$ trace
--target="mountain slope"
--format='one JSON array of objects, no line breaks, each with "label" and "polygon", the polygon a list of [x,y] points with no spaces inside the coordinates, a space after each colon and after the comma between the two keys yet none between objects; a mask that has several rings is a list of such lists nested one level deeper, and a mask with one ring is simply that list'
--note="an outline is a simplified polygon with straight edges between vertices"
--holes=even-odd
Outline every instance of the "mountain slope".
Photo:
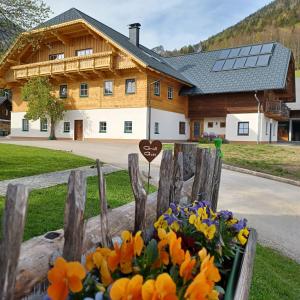
[{"label": "mountain slope", "polygon": [[[300,69],[300,0],[275,0],[270,3],[259,10],[233,26],[232,26],[202,42],[191,47],[189,47],[193,53],[192,48],[197,49],[210,50],[247,44],[260,42],[277,41],[281,43],[287,47],[292,49],[295,59],[296,67]],[[166,51],[162,54],[169,55],[176,55],[181,52],[181,48],[180,50]]]}]

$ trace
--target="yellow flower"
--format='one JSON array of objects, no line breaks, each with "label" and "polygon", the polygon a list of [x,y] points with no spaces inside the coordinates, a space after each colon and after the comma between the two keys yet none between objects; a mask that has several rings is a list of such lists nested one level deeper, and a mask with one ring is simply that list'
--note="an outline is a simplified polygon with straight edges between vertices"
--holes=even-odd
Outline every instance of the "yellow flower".
[{"label": "yellow flower", "polygon": [[216,226],[214,224],[210,225],[207,229],[206,236],[209,240],[213,239],[214,236],[216,231]]},{"label": "yellow flower", "polygon": [[244,245],[246,244],[248,235],[249,235],[249,230],[247,228],[243,228],[245,229],[240,230],[238,234],[238,239],[241,244]]},{"label": "yellow flower", "polygon": [[185,259],[182,264],[181,264],[179,273],[180,275],[184,280],[185,283],[191,279],[192,279],[192,272],[194,267],[196,263],[196,260],[191,258],[189,251],[186,251],[185,255]]},{"label": "yellow flower", "polygon": [[69,290],[74,293],[80,292],[83,288],[82,281],[85,277],[86,274],[83,266],[78,262],[67,262],[61,257],[56,259],[54,266],[48,273],[48,279],[50,283],[47,292],[49,297],[53,300],[62,300],[67,299],[68,294]]},{"label": "yellow flower", "polygon": [[170,228],[176,232],[180,229],[180,227],[177,221],[175,221],[171,224]]},{"label": "yellow flower", "polygon": [[111,300],[138,300],[142,299],[142,291],[143,277],[140,275],[135,275],[130,279],[126,278],[122,278],[117,280],[114,282],[110,291],[110,296]]},{"label": "yellow flower", "polygon": [[159,275],[155,281],[151,279],[146,281],[143,286],[142,289],[142,299],[145,300],[176,300],[178,299],[176,295],[176,286],[169,274],[165,273]]},{"label": "yellow flower", "polygon": [[165,220],[163,215],[162,214],[154,224],[154,226],[156,229],[161,228],[166,229],[168,228],[168,224],[166,220]]},{"label": "yellow flower", "polygon": [[230,225],[232,225],[238,223],[238,220],[235,218],[233,218],[229,220],[226,222]]},{"label": "yellow flower", "polygon": [[194,214],[193,214],[191,215],[190,215],[189,219],[189,223],[192,224],[194,224],[197,218],[198,217]]},{"label": "yellow flower", "polygon": [[206,211],[206,207],[202,207],[204,208],[199,208],[197,212],[198,212],[198,214],[202,221],[203,220],[208,219],[208,216]]}]

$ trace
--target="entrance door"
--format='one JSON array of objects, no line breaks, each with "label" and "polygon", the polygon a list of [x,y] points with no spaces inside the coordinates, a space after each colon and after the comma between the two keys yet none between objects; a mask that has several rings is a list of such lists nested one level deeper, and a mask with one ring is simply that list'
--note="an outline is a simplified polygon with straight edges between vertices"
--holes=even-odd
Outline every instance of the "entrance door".
[{"label": "entrance door", "polygon": [[296,141],[299,142],[300,140],[300,120],[293,120],[292,123],[292,141]]},{"label": "entrance door", "polygon": [[203,131],[203,120],[193,120],[191,123],[191,140],[198,141],[200,138]]},{"label": "entrance door", "polygon": [[279,141],[283,141],[288,142],[289,140],[289,122],[278,122],[278,139]]},{"label": "entrance door", "polygon": [[74,123],[74,140],[83,140],[83,120],[75,120]]}]

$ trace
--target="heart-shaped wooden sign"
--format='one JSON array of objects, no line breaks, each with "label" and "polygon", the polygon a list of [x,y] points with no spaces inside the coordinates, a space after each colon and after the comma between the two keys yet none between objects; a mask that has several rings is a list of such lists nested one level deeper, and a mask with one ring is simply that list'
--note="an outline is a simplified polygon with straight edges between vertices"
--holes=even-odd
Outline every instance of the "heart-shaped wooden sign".
[{"label": "heart-shaped wooden sign", "polygon": [[162,144],[160,141],[156,140],[155,140],[151,142],[148,140],[141,140],[139,143],[139,147],[140,151],[145,158],[150,162],[152,161],[158,156],[162,149]]}]

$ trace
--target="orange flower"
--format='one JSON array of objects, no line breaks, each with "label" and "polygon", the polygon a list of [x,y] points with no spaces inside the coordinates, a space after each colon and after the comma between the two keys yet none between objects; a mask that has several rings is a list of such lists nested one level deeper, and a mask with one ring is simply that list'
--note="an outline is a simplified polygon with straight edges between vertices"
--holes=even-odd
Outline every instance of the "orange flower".
[{"label": "orange flower", "polygon": [[191,259],[191,257],[189,251],[186,251],[185,258],[185,259],[182,264],[181,264],[179,273],[180,275],[184,280],[184,282],[186,282],[193,278],[192,277],[192,272],[194,267],[196,263],[196,259]]},{"label": "orange flower", "polygon": [[198,252],[199,258],[200,256],[200,261],[203,262],[203,261],[208,254],[207,253],[206,247],[205,249],[204,247]]},{"label": "orange flower", "polygon": [[146,281],[142,288],[142,299],[145,300],[177,300],[178,298],[176,295],[176,286],[169,274],[165,273],[159,275],[155,281],[151,279]]},{"label": "orange flower", "polygon": [[192,300],[206,300],[211,290],[211,289],[208,283],[207,282],[206,277],[204,272],[200,272],[194,279],[190,285],[188,287],[185,294],[185,299]]},{"label": "orange flower", "polygon": [[80,292],[83,288],[82,281],[85,277],[85,271],[82,265],[78,262],[67,262],[61,257],[56,259],[54,266],[48,273],[48,279],[51,284],[47,291],[49,297],[53,300],[63,300],[67,298],[69,290],[74,293]]},{"label": "orange flower", "polygon": [[[175,266],[175,264],[181,265],[184,259],[184,251],[181,247],[181,238],[177,238],[175,233],[171,231],[169,237],[169,249],[172,262]],[[174,234],[171,234],[172,233]]]},{"label": "orange flower", "polygon": [[110,296],[112,300],[125,300],[129,299],[134,300],[138,300],[142,299],[142,291],[143,277],[140,275],[135,275],[132,279],[124,278],[119,279],[114,282],[110,291]]},{"label": "orange flower", "polygon": [[218,268],[214,265],[214,259],[213,255],[210,259],[210,255],[206,256],[201,265],[201,272],[203,271],[205,274],[210,285],[214,285],[214,283],[220,281],[221,279]]},{"label": "orange flower", "polygon": [[134,241],[134,255],[140,256],[143,248],[144,246],[144,242],[142,237],[141,236],[141,231],[139,231],[135,234]]}]

